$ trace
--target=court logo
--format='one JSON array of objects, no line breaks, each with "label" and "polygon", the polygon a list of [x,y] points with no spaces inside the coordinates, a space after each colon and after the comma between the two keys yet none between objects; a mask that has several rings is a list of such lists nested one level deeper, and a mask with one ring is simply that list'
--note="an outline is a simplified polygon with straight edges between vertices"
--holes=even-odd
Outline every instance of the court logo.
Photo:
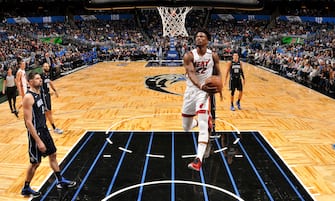
[{"label": "court logo", "polygon": [[158,75],[154,76],[146,77],[145,82],[146,87],[152,90],[159,91],[159,92],[177,95],[183,96],[181,94],[169,91],[168,92],[168,87],[171,85],[181,81],[185,81],[186,80],[184,75],[180,74],[161,74],[163,75]]}]

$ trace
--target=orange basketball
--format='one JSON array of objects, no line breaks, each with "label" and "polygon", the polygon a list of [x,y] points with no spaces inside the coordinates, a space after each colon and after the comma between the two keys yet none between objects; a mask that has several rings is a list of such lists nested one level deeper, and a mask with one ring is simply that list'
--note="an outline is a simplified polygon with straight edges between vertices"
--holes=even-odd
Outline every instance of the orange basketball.
[{"label": "orange basketball", "polygon": [[205,85],[209,86],[210,87],[215,87],[217,88],[216,92],[221,92],[223,87],[223,85],[221,77],[214,75],[212,76],[211,76],[205,80]]}]

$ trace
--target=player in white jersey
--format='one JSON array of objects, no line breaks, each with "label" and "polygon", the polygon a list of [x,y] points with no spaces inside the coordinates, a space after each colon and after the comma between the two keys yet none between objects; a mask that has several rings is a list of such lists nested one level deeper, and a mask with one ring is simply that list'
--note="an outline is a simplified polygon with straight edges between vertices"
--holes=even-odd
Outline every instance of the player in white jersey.
[{"label": "player in white jersey", "polygon": [[[219,55],[207,48],[210,38],[210,34],[206,31],[198,31],[195,36],[196,48],[184,55],[184,65],[186,72],[187,81],[186,82],[187,86],[184,94],[184,98],[182,110],[182,122],[184,131],[190,131],[193,127],[199,126],[199,131],[197,153],[196,158],[187,167],[200,172],[202,161],[207,145],[209,138],[209,132],[211,124],[210,105],[210,94],[214,93],[215,89],[211,88],[204,84],[206,79],[214,74],[220,76],[221,76],[219,65]],[[197,114],[198,119],[194,119]]]},{"label": "player in white jersey", "polygon": [[28,85],[26,76],[26,72],[25,71],[26,65],[25,61],[21,58],[18,58],[17,61],[19,68],[16,74],[16,84],[19,94],[22,97],[21,102],[19,106],[19,110],[22,106],[23,98],[26,93],[28,89]]}]

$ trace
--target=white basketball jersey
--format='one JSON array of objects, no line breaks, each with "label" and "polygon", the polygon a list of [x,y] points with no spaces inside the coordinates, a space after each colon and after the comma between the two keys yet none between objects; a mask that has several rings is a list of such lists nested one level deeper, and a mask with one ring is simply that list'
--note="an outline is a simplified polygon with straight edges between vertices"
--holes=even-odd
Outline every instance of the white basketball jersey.
[{"label": "white basketball jersey", "polygon": [[26,87],[28,86],[27,81],[26,74],[25,70],[19,69],[18,68],[18,72],[21,72],[22,77],[21,78],[21,83],[23,88],[24,94],[26,93],[28,88]]},{"label": "white basketball jersey", "polygon": [[[206,53],[202,56],[201,56],[197,53],[197,49],[193,49],[192,51],[193,55],[194,58],[193,63],[195,70],[195,75],[196,75],[198,79],[200,84],[203,84],[207,78],[211,76],[213,72],[214,63],[213,58],[212,51],[209,49],[207,49]],[[188,77],[187,79],[187,86],[194,86],[194,85],[190,79]]]}]

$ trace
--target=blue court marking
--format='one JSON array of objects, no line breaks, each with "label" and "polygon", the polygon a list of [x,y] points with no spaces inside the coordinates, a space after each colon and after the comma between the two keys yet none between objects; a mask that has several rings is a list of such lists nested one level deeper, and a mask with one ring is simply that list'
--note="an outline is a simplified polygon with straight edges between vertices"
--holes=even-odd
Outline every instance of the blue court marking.
[{"label": "blue court marking", "polygon": [[[171,156],[172,154],[171,159],[171,180],[174,181],[175,179],[175,134],[176,133],[172,132],[172,144],[171,151],[172,149]],[[173,183],[171,183],[171,201],[175,201],[175,184]]]},{"label": "blue court marking", "polygon": [[[120,159],[116,169],[113,176],[111,183],[109,186],[109,187],[105,195],[106,196],[108,196],[110,193],[112,189],[118,175],[118,173],[120,169],[122,163],[126,154],[126,152],[123,152]],[[125,148],[127,149],[129,145],[134,134],[134,132],[131,132],[131,133],[126,144],[126,147]]]},{"label": "blue court marking", "polygon": [[[227,171],[229,177],[233,186],[235,193],[239,198],[240,196],[240,195],[239,191],[235,182],[235,180],[227,162],[224,156],[222,151],[221,150],[220,155],[223,161]],[[220,149],[222,148],[218,140],[219,139],[215,139],[216,144],[219,150]]]},{"label": "blue court marking", "polygon": [[[146,182],[145,181],[145,178],[150,157],[146,157],[145,163],[142,175],[141,182],[142,183]],[[150,136],[149,145],[148,144],[147,154],[150,154],[151,153],[151,149],[153,138],[153,136],[154,132],[152,132]],[[137,201],[140,201],[143,193],[143,186],[141,186],[139,190]]]},{"label": "blue court marking", "polygon": [[[88,171],[85,176],[81,182],[80,186],[78,188],[72,198],[71,201],[73,201],[77,200],[77,197],[79,193],[83,187],[85,183],[90,175],[96,164],[100,158],[103,153],[103,152],[109,143],[107,140],[106,140],[103,145],[95,159],[91,165]],[[111,136],[115,133],[113,132],[110,134],[109,134],[108,138],[113,137]]]},{"label": "blue court marking", "polygon": [[333,149],[335,149],[335,144],[332,145]]},{"label": "blue court marking", "polygon": [[[61,174],[63,174],[68,168],[76,157],[81,151],[94,134],[94,132],[91,132],[91,133],[88,138],[87,138],[76,152],[72,157],[70,161],[67,164],[61,171]],[[43,194],[43,196],[40,201],[46,200],[45,199],[50,192],[56,184],[57,180],[55,180],[50,186],[47,191]]]},{"label": "blue court marking", "polygon": [[[196,152],[197,154],[197,144],[198,146],[197,140],[195,136],[195,134],[193,131],[192,134],[194,145]],[[207,192],[205,185],[203,185],[202,188],[203,188],[204,196],[205,201],[209,201],[209,200]],[[204,184],[205,184],[205,181],[202,169],[201,167],[199,174],[200,172],[201,183]],[[190,170],[193,171],[195,170]]]},{"label": "blue court marking", "polygon": [[[271,193],[267,187],[265,183],[260,175],[252,161],[247,152],[244,148],[244,147],[241,143],[241,141],[238,142],[238,143],[241,148],[241,149],[246,157],[249,163],[257,177],[264,189],[266,193],[271,201],[274,201],[274,199],[271,194]],[[237,138],[237,137],[235,133],[233,132],[232,133],[234,136],[236,140]]]},{"label": "blue court marking", "polygon": [[272,156],[270,152],[268,150],[259,139],[255,134],[256,133],[252,132],[253,135],[257,141],[261,146],[264,150],[274,163],[278,169],[287,181],[291,187],[293,189],[300,199],[301,200],[305,200],[295,186],[285,173],[277,162]]}]

